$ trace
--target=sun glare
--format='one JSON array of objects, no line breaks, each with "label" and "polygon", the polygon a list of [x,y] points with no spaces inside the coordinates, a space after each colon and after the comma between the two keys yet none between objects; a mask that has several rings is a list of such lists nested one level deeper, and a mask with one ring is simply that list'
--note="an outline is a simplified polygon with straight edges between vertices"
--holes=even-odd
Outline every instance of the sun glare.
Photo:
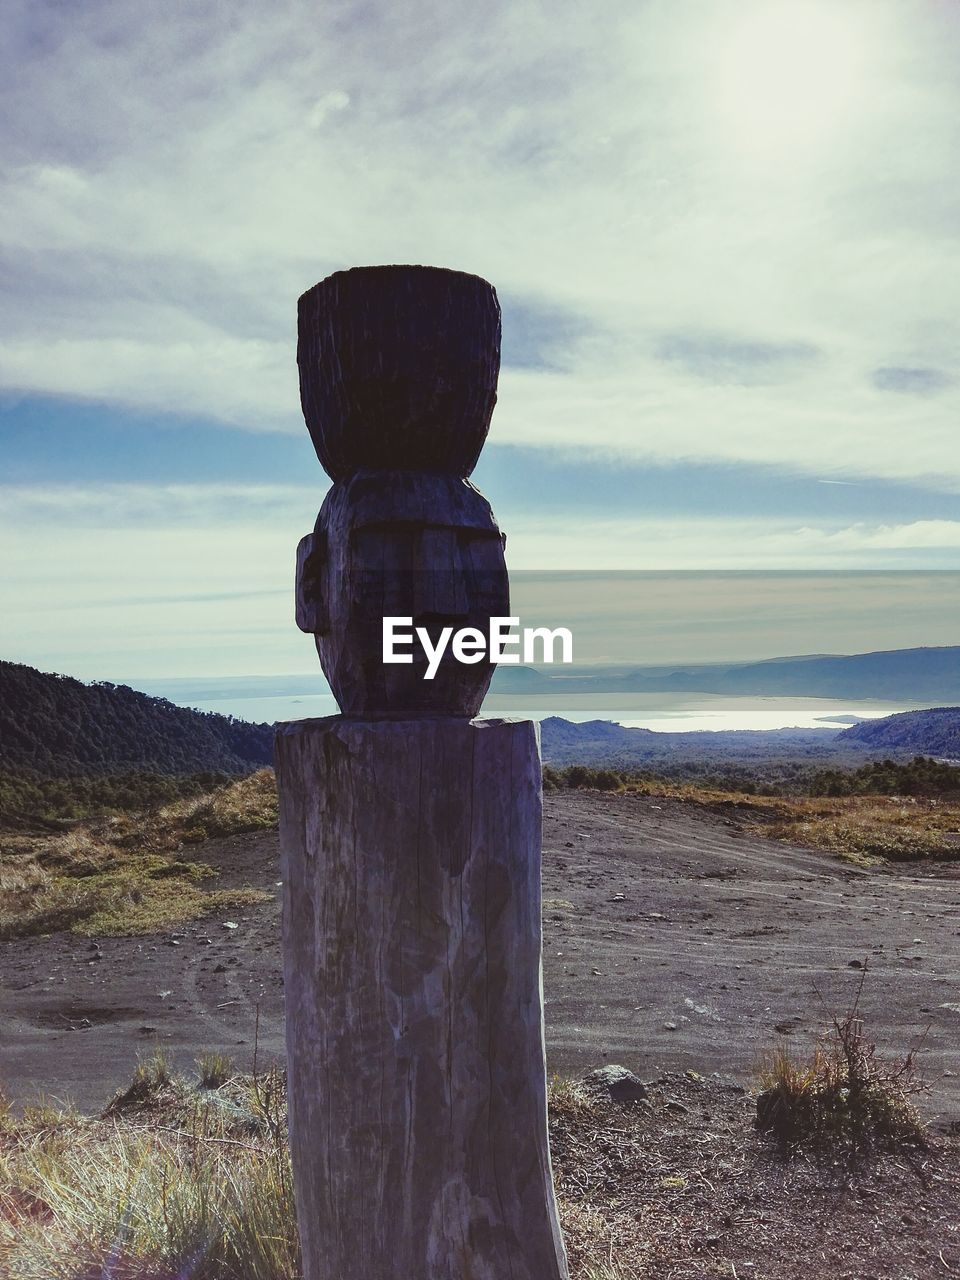
[{"label": "sun glare", "polygon": [[862,7],[833,0],[767,0],[743,8],[742,15],[719,46],[719,102],[721,123],[739,147],[763,149],[781,146],[807,146],[819,143],[842,125],[860,96],[864,81],[865,53],[869,32]]}]

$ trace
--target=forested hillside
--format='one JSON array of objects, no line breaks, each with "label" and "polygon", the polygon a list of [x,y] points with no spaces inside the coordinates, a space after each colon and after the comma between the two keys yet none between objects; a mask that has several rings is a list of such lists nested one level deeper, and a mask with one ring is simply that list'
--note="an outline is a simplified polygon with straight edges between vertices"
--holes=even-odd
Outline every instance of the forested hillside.
[{"label": "forested hillside", "polygon": [[843,731],[838,738],[851,742],[858,742],[875,749],[891,749],[904,750],[953,759],[960,759],[960,707],[944,707],[898,714],[880,719],[863,721]]},{"label": "forested hillside", "polygon": [[272,762],[272,727],[182,708],[124,686],[103,682],[88,685],[70,677],[40,672],[25,665],[0,661],[0,773],[53,778],[144,772],[159,774],[244,773]]}]

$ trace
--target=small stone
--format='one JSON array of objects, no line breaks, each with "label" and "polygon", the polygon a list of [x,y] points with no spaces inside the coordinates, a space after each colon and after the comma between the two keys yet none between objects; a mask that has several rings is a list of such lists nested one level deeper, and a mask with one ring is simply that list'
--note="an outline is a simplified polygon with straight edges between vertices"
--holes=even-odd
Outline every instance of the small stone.
[{"label": "small stone", "polygon": [[855,959],[848,962],[848,967],[852,969],[856,969],[858,970],[863,968],[863,962]]},{"label": "small stone", "polygon": [[676,1031],[678,1028],[678,1024],[673,1021],[667,1021],[663,1023],[663,1028],[670,1031]]},{"label": "small stone", "polygon": [[643,1101],[647,1096],[647,1086],[631,1071],[622,1065],[610,1064],[588,1074],[585,1078],[586,1083],[597,1088],[606,1089],[611,1099],[616,1102],[624,1102]]},{"label": "small stone", "polygon": [[232,921],[226,921],[221,923],[223,923],[223,927],[232,930],[239,928],[239,923]]},{"label": "small stone", "polygon": [[686,1105],[675,1099],[668,1099],[665,1104],[666,1109],[676,1114],[680,1114],[684,1115],[689,1114],[689,1109]]}]

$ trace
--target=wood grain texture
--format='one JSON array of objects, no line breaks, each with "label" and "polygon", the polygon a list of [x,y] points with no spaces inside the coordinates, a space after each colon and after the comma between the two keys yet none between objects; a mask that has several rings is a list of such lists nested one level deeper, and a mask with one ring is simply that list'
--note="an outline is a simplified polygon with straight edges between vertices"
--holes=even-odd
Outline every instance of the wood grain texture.
[{"label": "wood grain texture", "polygon": [[343,479],[359,467],[451,473],[465,478],[472,471],[486,438],[495,403],[500,358],[501,312],[493,286],[477,276],[435,267],[394,265],[356,268],[334,273],[303,294],[298,303],[298,361],[303,414],[320,462],[334,479]]},{"label": "wood grain texture", "polygon": [[540,762],[536,728],[531,722],[436,720],[372,723],[336,717],[279,726],[277,740],[284,892],[285,981],[291,1137],[305,1280],[566,1280],[568,1274],[553,1198],[547,1134],[541,974],[540,869]]}]

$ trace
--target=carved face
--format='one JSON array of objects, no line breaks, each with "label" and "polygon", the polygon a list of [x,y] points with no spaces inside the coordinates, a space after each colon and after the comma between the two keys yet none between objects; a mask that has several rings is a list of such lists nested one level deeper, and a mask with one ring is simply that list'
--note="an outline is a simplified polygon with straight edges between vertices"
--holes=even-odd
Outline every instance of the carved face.
[{"label": "carved face", "polygon": [[486,659],[470,666],[457,661],[448,649],[433,680],[425,681],[426,656],[416,644],[411,665],[384,665],[382,647],[383,617],[409,617],[436,641],[442,628],[474,627],[486,632],[490,617],[509,614],[509,594],[502,536],[487,502],[470,484],[451,476],[388,472],[360,472],[329,492],[313,532],[298,548],[298,626],[315,634],[321,664],[344,714],[376,718],[414,718],[426,715],[475,716],[494,670]]}]

